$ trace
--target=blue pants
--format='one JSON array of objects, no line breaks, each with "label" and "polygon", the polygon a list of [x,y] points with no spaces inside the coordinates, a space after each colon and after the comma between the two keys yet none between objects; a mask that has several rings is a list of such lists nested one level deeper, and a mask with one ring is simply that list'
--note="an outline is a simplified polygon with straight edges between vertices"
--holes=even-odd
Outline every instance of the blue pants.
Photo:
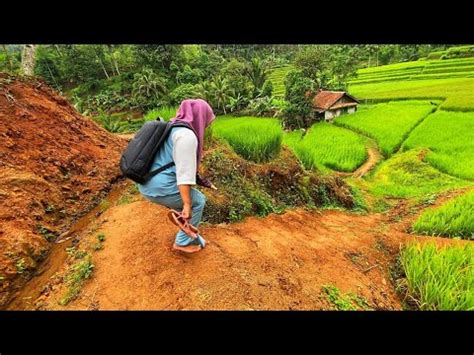
[{"label": "blue pants", "polygon": [[[192,207],[192,216],[190,222],[193,226],[197,227],[201,221],[206,199],[205,195],[193,188],[191,189]],[[183,207],[183,202],[180,193],[170,195],[153,197],[144,195],[145,198],[153,202],[178,211],[181,211]],[[199,235],[197,239],[191,238],[181,230],[176,234],[175,243],[180,246],[184,246],[192,244],[200,244],[203,248],[205,245],[205,240]]]}]

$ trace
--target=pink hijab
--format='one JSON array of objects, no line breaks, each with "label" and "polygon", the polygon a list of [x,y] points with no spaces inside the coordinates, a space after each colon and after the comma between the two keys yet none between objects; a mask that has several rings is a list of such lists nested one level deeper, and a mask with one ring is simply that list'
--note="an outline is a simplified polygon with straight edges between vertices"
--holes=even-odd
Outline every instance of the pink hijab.
[{"label": "pink hijab", "polygon": [[192,128],[198,139],[198,143],[197,162],[200,163],[202,156],[205,130],[215,118],[213,111],[209,104],[205,101],[201,99],[185,99],[180,105],[176,117],[171,120],[171,122],[184,121]]}]

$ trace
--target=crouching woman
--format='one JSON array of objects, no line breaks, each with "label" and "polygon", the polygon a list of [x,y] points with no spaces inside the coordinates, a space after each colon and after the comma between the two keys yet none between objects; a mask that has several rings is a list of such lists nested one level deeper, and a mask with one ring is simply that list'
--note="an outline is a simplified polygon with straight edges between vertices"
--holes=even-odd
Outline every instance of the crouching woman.
[{"label": "crouching woman", "polygon": [[[151,170],[155,170],[173,160],[175,165],[154,176],[143,185],[139,185],[139,190],[146,199],[172,209],[182,210],[182,217],[189,221],[191,225],[197,227],[201,220],[206,199],[204,194],[192,187],[196,182],[198,168],[202,157],[205,130],[215,118],[212,108],[206,101],[199,99],[193,100],[189,99],[182,102],[175,118],[170,121],[174,123],[184,123],[190,128],[179,126],[172,128],[170,134],[165,143],[156,154]],[[179,231],[176,236],[173,249],[189,253],[194,253],[205,247],[206,243],[205,239],[199,234],[196,238],[192,238],[182,231]]]}]

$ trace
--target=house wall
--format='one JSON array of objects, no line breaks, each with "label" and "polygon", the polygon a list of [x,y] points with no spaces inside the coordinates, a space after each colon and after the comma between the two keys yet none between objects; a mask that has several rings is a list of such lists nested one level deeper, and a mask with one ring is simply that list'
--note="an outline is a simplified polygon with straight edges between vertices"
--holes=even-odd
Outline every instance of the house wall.
[{"label": "house wall", "polygon": [[324,117],[325,121],[329,121],[333,119],[335,117],[336,113],[336,111],[327,110],[326,112],[325,110],[325,114]]},{"label": "house wall", "polygon": [[346,113],[349,114],[356,112],[356,107],[350,107],[346,108],[343,108],[335,110],[329,110],[325,111],[325,113],[324,117],[326,121],[332,121],[335,117],[339,117],[341,115]]},{"label": "house wall", "polygon": [[[353,113],[357,111],[357,106],[352,106],[354,107],[347,107],[334,110],[328,110],[324,112],[324,117],[325,121],[332,121],[334,118],[346,113],[349,114]],[[354,100],[353,100],[347,96],[343,96],[333,104],[333,106],[337,106],[338,104],[349,103],[354,103]]]}]

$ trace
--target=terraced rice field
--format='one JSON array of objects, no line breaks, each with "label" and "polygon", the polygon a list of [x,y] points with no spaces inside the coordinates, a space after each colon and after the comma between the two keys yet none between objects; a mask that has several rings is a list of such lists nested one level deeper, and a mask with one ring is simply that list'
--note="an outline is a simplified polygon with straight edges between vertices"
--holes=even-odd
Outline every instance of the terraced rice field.
[{"label": "terraced rice field", "polygon": [[[350,179],[354,185],[362,189],[378,201],[388,199],[406,199],[417,205],[433,203],[438,195],[463,188],[474,188],[474,57],[448,60],[424,60],[359,70],[359,77],[351,82],[348,91],[362,101],[357,113],[336,118],[334,124],[316,123],[304,135],[302,131],[282,133],[283,143],[292,149],[306,168],[329,172],[333,171],[352,172],[367,160],[368,137],[374,139],[385,158],[364,179]],[[435,310],[444,309],[474,309],[473,283],[474,247],[470,246],[455,245],[442,249],[430,244],[412,244],[403,249],[400,255],[400,264],[405,276],[399,287],[419,309]],[[411,226],[414,233],[470,239],[474,232],[474,190],[438,206],[426,209]],[[284,77],[291,66],[274,70],[271,75],[275,96],[284,96]],[[235,134],[237,121],[229,121],[226,139]],[[266,136],[269,130],[263,126],[259,130],[255,127],[250,131],[255,136]],[[249,138],[240,137],[241,143]],[[248,152],[239,154],[251,156]]]},{"label": "terraced rice field", "polygon": [[273,69],[269,75],[268,79],[272,82],[273,88],[273,95],[276,97],[284,97],[285,93],[285,91],[284,80],[287,73],[294,68],[292,65],[288,65],[279,67]]},{"label": "terraced rice field", "polygon": [[335,124],[361,133],[375,139],[381,150],[385,156],[389,156],[398,149],[411,130],[429,114],[435,110],[437,106],[428,101],[396,101],[387,103],[383,103],[367,107],[362,106],[356,113],[339,117],[335,120]]},{"label": "terraced rice field", "polygon": [[429,116],[415,129],[404,143],[402,149],[407,150],[413,148],[420,147],[427,148],[431,150],[426,156],[426,161],[441,171],[460,178],[474,180],[474,112],[449,112],[439,111]]},{"label": "terraced rice field", "polygon": [[225,139],[237,153],[246,159],[258,162],[268,161],[278,153],[281,147],[283,133],[279,119],[268,118],[248,117],[243,117],[221,116],[216,119],[212,126],[212,134],[218,137]]},{"label": "terraced rice field", "polygon": [[423,161],[423,149],[411,149],[413,150],[395,154],[389,159],[381,163],[375,172],[364,182],[367,189],[375,196],[405,198],[419,198],[471,185],[472,183],[443,173],[431,166],[430,164]]},{"label": "terraced rice field", "polygon": [[446,100],[441,104],[441,109],[457,111],[469,111],[474,110],[474,58],[463,58],[459,59],[437,60],[429,60],[410,62],[363,69],[358,71],[358,78],[350,82],[349,91],[358,98],[373,100],[412,99],[439,99]]},{"label": "terraced rice field", "polygon": [[426,210],[422,214],[413,225],[413,230],[417,233],[455,237],[461,237],[465,239],[470,239],[474,238],[474,190],[468,193],[455,198],[440,207]]},{"label": "terraced rice field", "polygon": [[344,172],[351,172],[364,163],[368,156],[366,148],[367,143],[367,139],[349,130],[326,123],[316,123],[309,129],[307,134],[304,136],[298,131],[285,134],[283,142],[292,149],[307,169],[311,169],[316,168],[322,170],[326,168]]}]

